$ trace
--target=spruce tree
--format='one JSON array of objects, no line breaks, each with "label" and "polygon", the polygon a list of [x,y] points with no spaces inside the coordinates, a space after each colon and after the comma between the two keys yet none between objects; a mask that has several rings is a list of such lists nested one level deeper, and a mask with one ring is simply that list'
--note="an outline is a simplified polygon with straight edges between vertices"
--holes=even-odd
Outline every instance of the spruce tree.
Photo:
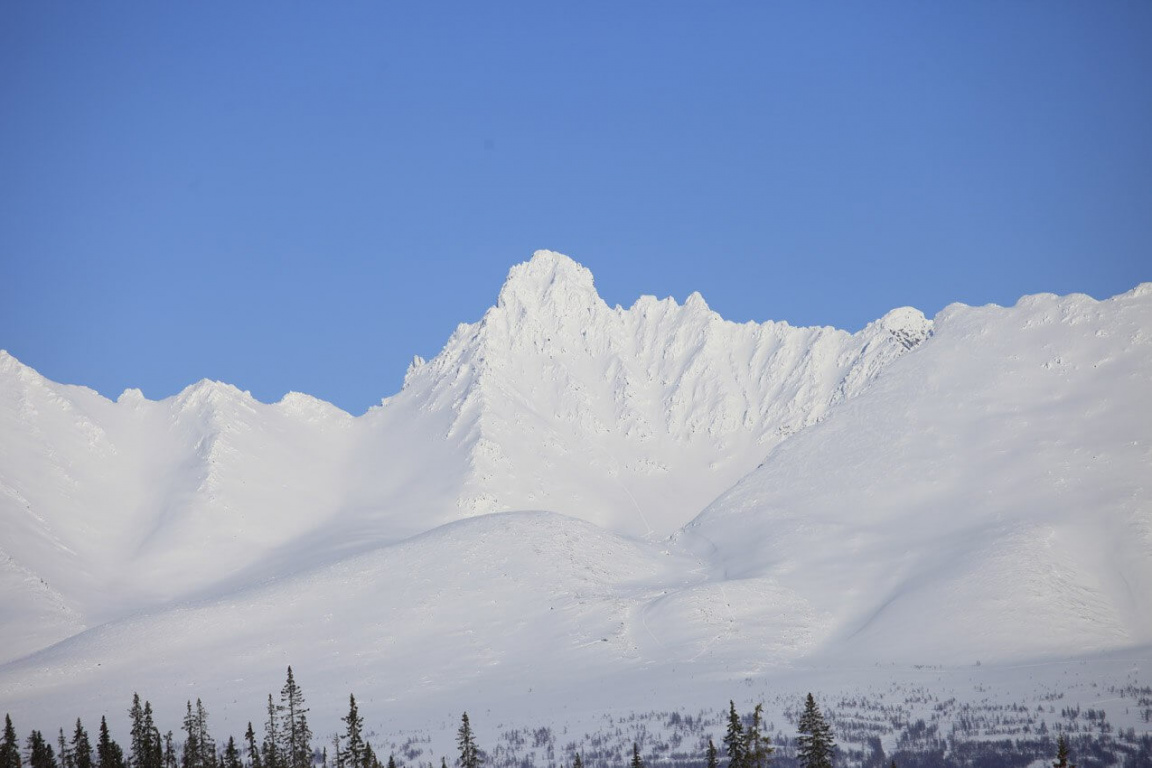
[{"label": "spruce tree", "polygon": [[806,699],[805,707],[798,724],[797,749],[797,757],[802,768],[832,768],[832,760],[835,748],[831,730],[817,706],[811,692]]},{"label": "spruce tree", "polygon": [[102,715],[97,746],[97,752],[98,768],[126,768],[122,749],[109,735],[105,717]]},{"label": "spruce tree", "polygon": [[155,725],[152,708],[150,702],[146,700],[144,704],[142,724],[143,738],[142,748],[143,752],[144,768],[163,768],[164,754],[160,733]]},{"label": "spruce tree", "polygon": [[1058,737],[1057,748],[1057,761],[1053,764],[1053,768],[1075,768],[1077,767],[1069,762],[1070,754],[1066,737],[1062,734]]},{"label": "spruce tree", "polygon": [[147,760],[146,747],[147,734],[145,728],[143,706],[138,693],[134,692],[131,706],[128,712],[130,720],[130,736],[128,765],[132,768],[149,768]]},{"label": "spruce tree", "polygon": [[632,757],[630,763],[630,768],[644,768],[644,764],[641,758],[637,742],[633,743]]},{"label": "spruce tree", "polygon": [[264,768],[285,768],[283,757],[280,750],[281,738],[281,730],[278,706],[274,704],[271,693],[268,697],[267,714],[268,718],[265,723],[264,730],[264,740],[262,748],[262,754]]},{"label": "spruce tree", "polygon": [[216,749],[208,728],[208,713],[198,697],[194,711],[190,700],[187,704],[186,713],[182,727],[186,734],[183,750],[181,768],[216,768]]},{"label": "spruce tree", "polygon": [[227,743],[224,750],[222,762],[222,768],[243,768],[241,758],[233,737],[229,736]]},{"label": "spruce tree", "polygon": [[753,710],[751,721],[745,733],[745,744],[744,755],[747,768],[766,768],[774,749],[771,745],[769,738],[760,732],[763,726],[762,705],[758,703]]},{"label": "spruce tree", "polygon": [[390,754],[389,759],[387,764],[387,768],[397,768],[396,763],[394,758],[394,754]]},{"label": "spruce tree", "polygon": [[710,737],[708,741],[708,746],[706,754],[706,768],[718,768],[717,751],[712,739]]},{"label": "spruce tree", "polygon": [[350,694],[350,705],[348,715],[341,719],[346,725],[344,737],[345,742],[343,768],[364,768],[365,747],[362,734],[363,726],[363,721],[358,712],[354,696]]},{"label": "spruce tree", "polygon": [[57,768],[54,752],[51,745],[38,730],[33,730],[26,743],[28,754],[29,768]]},{"label": "spruce tree", "polygon": [[74,768],[72,753],[70,749],[62,728],[59,728],[58,733],[58,752],[57,752],[60,768]]},{"label": "spruce tree", "polygon": [[190,699],[186,704],[186,714],[183,721],[182,727],[186,735],[184,743],[181,764],[181,768],[208,768],[200,764],[201,749],[198,738],[200,730],[196,722],[196,718]]},{"label": "spruce tree", "polygon": [[262,768],[262,764],[259,747],[256,743],[254,730],[251,721],[249,721],[245,735],[248,755],[248,761],[247,768]]},{"label": "spruce tree", "polygon": [[306,715],[309,711],[305,706],[302,692],[295,682],[291,666],[287,667],[287,682],[281,692],[281,701],[280,710],[284,715],[282,727],[283,735],[283,745],[281,752],[287,768],[309,768],[312,761],[311,739],[312,735],[308,725]]},{"label": "spruce tree", "polygon": [[163,753],[162,760],[163,768],[178,768],[178,761],[174,745],[173,732],[170,730],[165,733],[163,741]]},{"label": "spruce tree", "polygon": [[78,717],[71,741],[71,749],[74,768],[94,768],[91,745],[87,732],[83,727],[80,719]]},{"label": "spruce tree", "polygon": [[479,768],[484,760],[476,744],[467,713],[462,714],[462,721],[457,736],[457,743],[460,753],[458,763],[461,768]]},{"label": "spruce tree", "polygon": [[584,768],[581,754],[576,752],[574,759],[572,768]]},{"label": "spruce tree", "polygon": [[6,714],[3,738],[0,742],[0,768],[23,768],[18,739],[9,714]]},{"label": "spruce tree", "polygon": [[730,700],[730,708],[727,729],[723,741],[729,761],[728,768],[747,768],[746,762],[744,730],[739,716],[735,709],[734,702]]}]

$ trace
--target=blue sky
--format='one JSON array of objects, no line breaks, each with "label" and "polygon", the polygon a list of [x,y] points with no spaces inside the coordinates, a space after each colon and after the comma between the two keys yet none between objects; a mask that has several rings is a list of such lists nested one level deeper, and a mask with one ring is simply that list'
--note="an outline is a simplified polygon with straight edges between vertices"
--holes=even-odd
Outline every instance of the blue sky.
[{"label": "blue sky", "polygon": [[357,413],[397,390],[411,355],[433,356],[458,322],[475,320],[493,302],[507,269],[539,248],[559,249],[589,267],[606,301],[628,305],[642,293],[683,298],[698,289],[721,315],[739,321],[776,319],[857,329],[894,306],[911,304],[931,315],[952,301],[1011,303],[1021,294],[1045,291],[1111,296],[1152,278],[1152,8],[1149,2],[879,3],[303,3],[73,3],[20,1],[0,4],[0,345],[54,380],[88,385],[111,397],[130,385],[162,398],[203,377],[225,380],[272,402],[288,390],[306,391]]}]

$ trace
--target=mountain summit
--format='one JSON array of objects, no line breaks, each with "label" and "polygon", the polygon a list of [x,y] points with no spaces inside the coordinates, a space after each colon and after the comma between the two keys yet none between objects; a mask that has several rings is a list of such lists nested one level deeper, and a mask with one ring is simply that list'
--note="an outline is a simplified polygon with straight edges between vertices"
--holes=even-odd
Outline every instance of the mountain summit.
[{"label": "mountain summit", "polygon": [[554,691],[641,671],[673,686],[682,676],[731,686],[787,665],[864,669],[879,663],[1012,663],[1121,651],[1152,643],[1152,601],[1137,585],[1152,582],[1152,507],[1148,506],[1152,414],[1144,403],[1152,376],[1152,290],[1147,286],[1102,302],[1083,296],[1032,296],[1009,308],[952,306],[930,321],[914,308],[895,309],[858,332],[725,321],[695,293],[684,302],[643,296],[627,309],[603,303],[586,268],[544,250],[511,270],[494,307],[456,331],[433,360],[414,360],[401,390],[358,418],[299,393],[267,405],[224,383],[202,382],[158,403],[129,390],[115,403],[85,388],[56,384],[0,352],[0,706],[38,713],[112,710],[121,691],[151,690],[174,710],[192,685],[215,699],[257,701],[289,662],[334,686],[361,680],[367,700],[442,707],[446,696],[522,693],[536,681]]}]

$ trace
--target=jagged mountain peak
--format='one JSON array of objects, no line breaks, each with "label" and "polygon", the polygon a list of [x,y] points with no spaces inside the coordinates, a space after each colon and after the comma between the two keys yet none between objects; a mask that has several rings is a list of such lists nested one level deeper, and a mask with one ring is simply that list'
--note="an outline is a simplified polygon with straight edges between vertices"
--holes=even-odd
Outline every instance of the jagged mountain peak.
[{"label": "jagged mountain peak", "polygon": [[595,289],[592,273],[586,268],[565,255],[547,250],[537,250],[530,260],[512,267],[499,294],[497,309],[524,315],[545,311],[554,314],[586,313],[595,309],[607,307]]}]

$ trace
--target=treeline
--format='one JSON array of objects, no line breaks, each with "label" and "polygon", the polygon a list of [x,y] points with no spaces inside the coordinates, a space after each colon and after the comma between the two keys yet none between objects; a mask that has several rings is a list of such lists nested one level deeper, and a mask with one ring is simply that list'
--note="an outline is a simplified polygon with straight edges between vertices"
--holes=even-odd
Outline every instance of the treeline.
[{"label": "treeline", "polygon": [[[201,700],[188,701],[181,728],[182,740],[177,742],[172,731],[161,734],[155,723],[152,705],[135,694],[128,712],[131,727],[127,753],[109,734],[106,718],[102,716],[94,746],[80,718],[68,735],[61,727],[54,741],[35,729],[24,741],[23,751],[10,716],[6,715],[0,751],[0,768],[114,768],[352,768],[398,768],[393,754],[382,764],[366,735],[354,695],[350,695],[348,713],[341,719],[344,729],[333,737],[331,756],[326,745],[315,748],[304,697],[290,666],[278,703],[270,693],[260,739],[250,721],[239,745],[231,735],[221,746],[211,736],[206,708]],[[701,746],[700,763],[706,768],[770,768],[776,749],[765,730],[762,704],[757,704],[749,715],[741,716],[730,700],[726,728],[722,741],[723,757],[711,737]],[[837,748],[830,725],[809,692],[796,725],[796,736],[788,741],[787,754],[776,761],[781,768],[833,768],[835,760],[845,757]],[[477,745],[467,713],[463,714],[456,739],[459,756],[454,762],[460,768],[481,768],[488,758]],[[932,765],[935,757],[930,749],[924,755],[900,753],[902,768]],[[1054,768],[1071,768],[1069,744],[1063,735],[1058,738]],[[638,743],[632,742],[630,768],[647,768]],[[584,756],[572,744],[572,753],[561,765],[584,768]],[[896,768],[897,761],[879,763],[876,768]],[[440,768],[449,768],[442,757]]]}]

